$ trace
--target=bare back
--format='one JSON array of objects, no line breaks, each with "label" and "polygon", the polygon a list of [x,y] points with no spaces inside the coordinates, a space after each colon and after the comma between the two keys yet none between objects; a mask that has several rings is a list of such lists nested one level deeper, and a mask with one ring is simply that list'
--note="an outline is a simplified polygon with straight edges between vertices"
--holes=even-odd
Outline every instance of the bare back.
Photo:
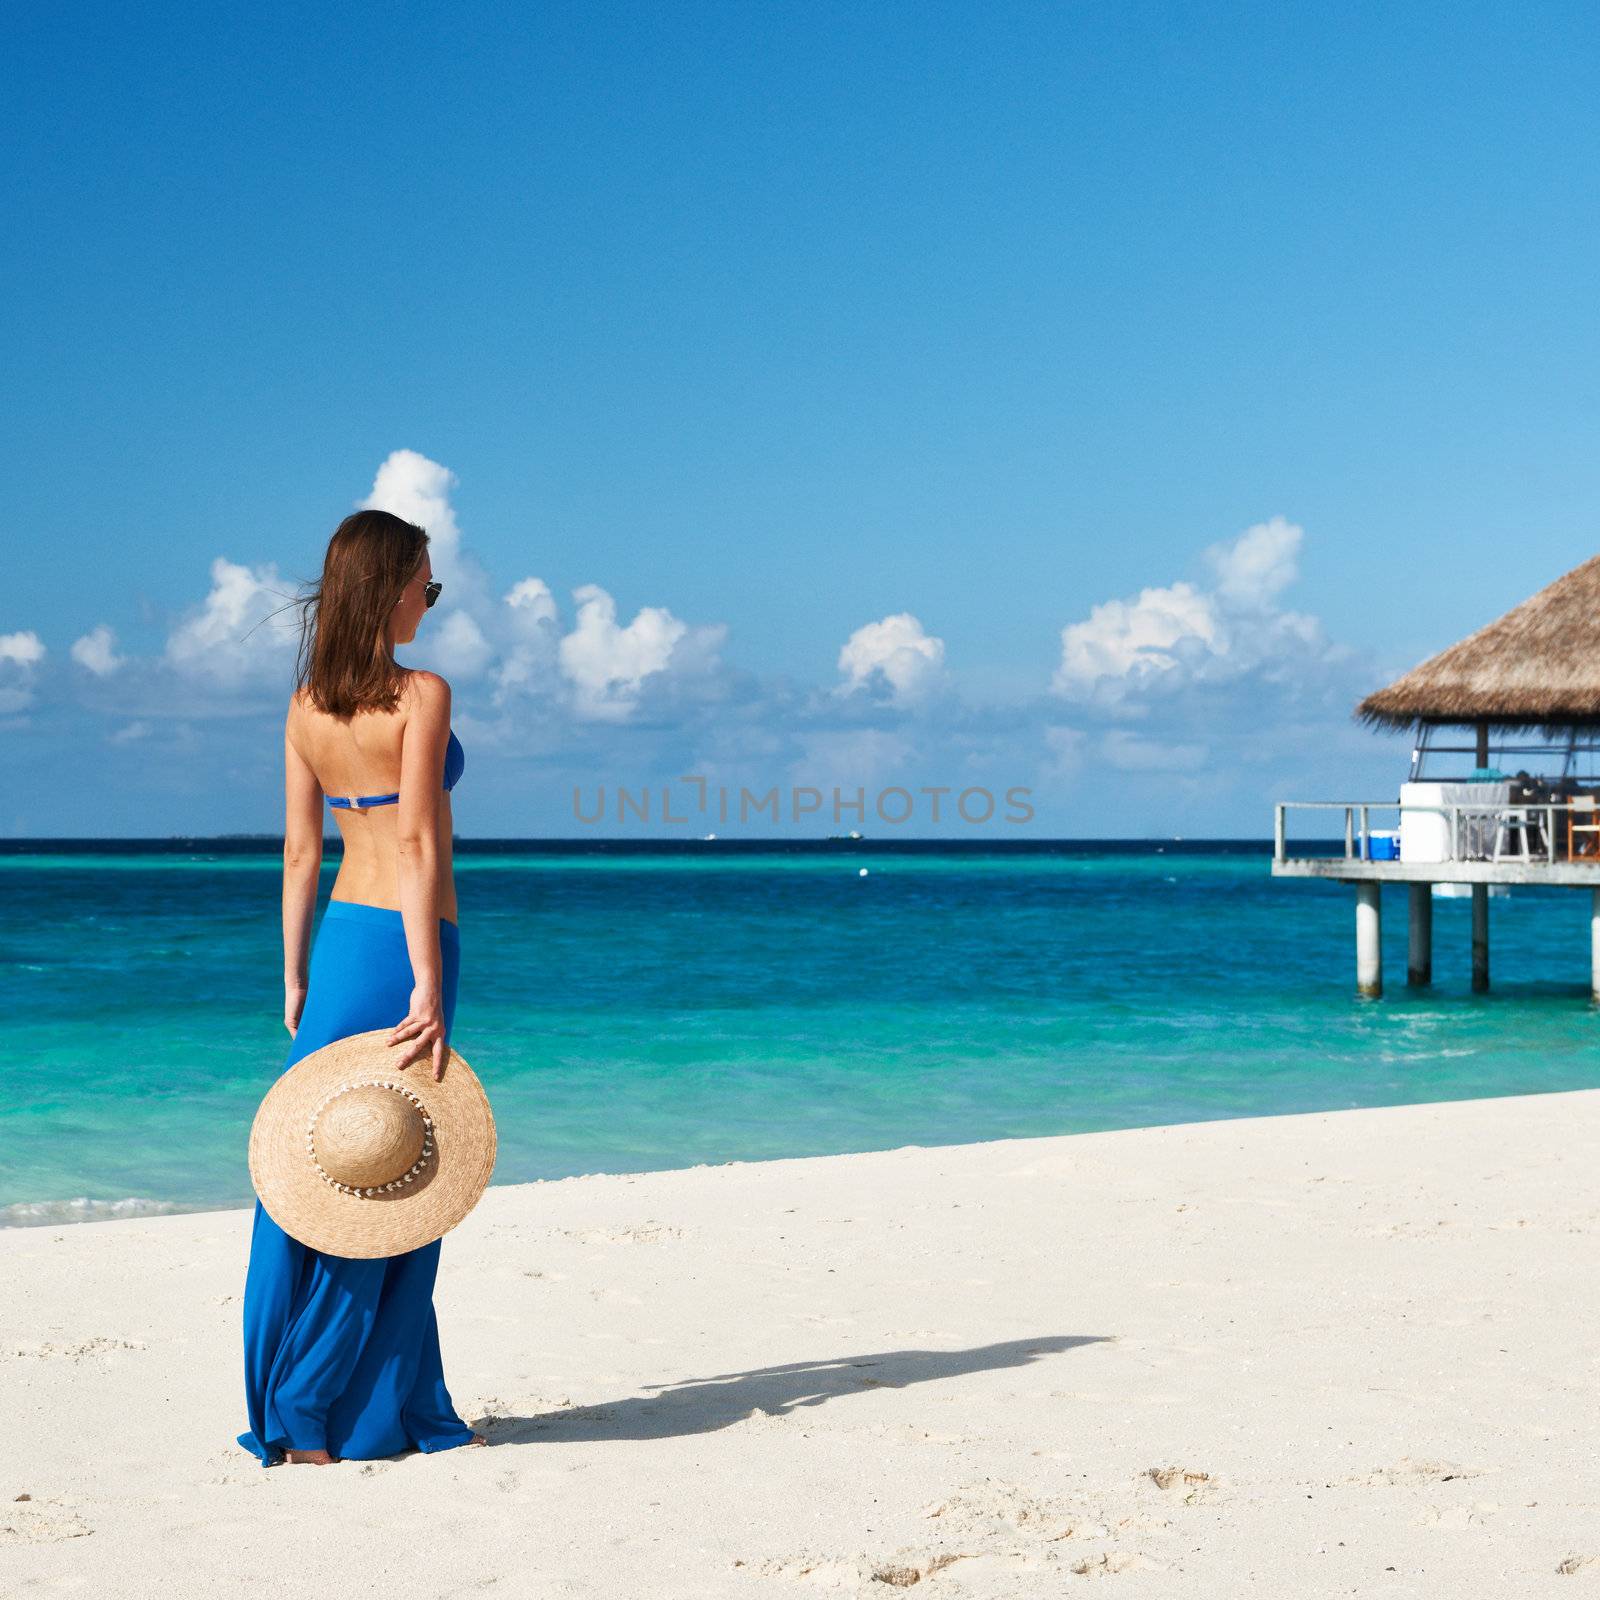
[{"label": "bare back", "polygon": [[[400,790],[403,739],[413,698],[408,692],[395,712],[360,712],[345,721],[311,707],[299,693],[292,700],[286,721],[285,738],[315,777],[325,796],[363,795]],[[343,840],[343,855],[330,898],[399,910],[399,805],[332,810]],[[441,786],[437,824],[438,913],[453,923],[459,921],[453,876],[451,796]]]}]

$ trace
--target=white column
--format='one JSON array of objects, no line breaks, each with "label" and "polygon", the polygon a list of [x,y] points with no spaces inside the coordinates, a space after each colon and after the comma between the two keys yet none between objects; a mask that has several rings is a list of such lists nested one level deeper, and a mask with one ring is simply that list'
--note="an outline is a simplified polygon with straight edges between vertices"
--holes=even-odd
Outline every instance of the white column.
[{"label": "white column", "polygon": [[1381,885],[1375,882],[1357,882],[1356,890],[1357,980],[1358,993],[1363,997],[1376,998],[1382,996],[1381,931]]},{"label": "white column", "polygon": [[1591,923],[1591,975],[1592,997],[1600,1003],[1600,888],[1592,890]]}]

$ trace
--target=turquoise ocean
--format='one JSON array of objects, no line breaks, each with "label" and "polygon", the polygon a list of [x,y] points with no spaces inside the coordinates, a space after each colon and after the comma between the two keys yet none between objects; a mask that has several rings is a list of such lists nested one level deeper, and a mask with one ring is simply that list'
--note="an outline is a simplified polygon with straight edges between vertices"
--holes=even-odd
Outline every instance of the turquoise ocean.
[{"label": "turquoise ocean", "polygon": [[[1588,1000],[1588,894],[1534,887],[1492,900],[1493,992],[1469,993],[1467,901],[1436,902],[1434,988],[1420,995],[1404,989],[1404,891],[1385,899],[1386,998],[1361,1002],[1353,993],[1353,904],[1348,886],[1272,880],[1265,844],[1063,842],[1010,851],[966,843],[830,847],[459,843],[456,864],[463,966],[452,1043],[486,1080],[500,1127],[498,1182],[1586,1087],[1600,1085],[1600,1016]],[[252,1113],[284,1061],[279,852],[230,840],[51,848],[8,841],[0,860],[0,986],[10,1071],[0,1105],[0,1226],[248,1204],[245,1148]],[[337,863],[329,856],[318,916]]]}]

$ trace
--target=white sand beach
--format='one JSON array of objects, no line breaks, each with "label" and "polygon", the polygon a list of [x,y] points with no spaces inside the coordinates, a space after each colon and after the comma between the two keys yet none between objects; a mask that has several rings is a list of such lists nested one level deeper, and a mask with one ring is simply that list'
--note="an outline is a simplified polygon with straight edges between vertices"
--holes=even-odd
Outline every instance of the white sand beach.
[{"label": "white sand beach", "polygon": [[0,1232],[0,1592],[7,1596],[632,1596],[774,1600],[811,1595],[1043,1596],[1103,1582],[1115,1595],[1440,1597],[1600,1593],[1600,1364],[1595,1307],[1600,1240],[1600,1090],[556,1181],[494,1189],[445,1244],[437,1299],[447,1376],[460,1411],[492,1433],[494,1448],[327,1468],[262,1468],[232,1441],[244,1425],[239,1328],[247,1211]]}]

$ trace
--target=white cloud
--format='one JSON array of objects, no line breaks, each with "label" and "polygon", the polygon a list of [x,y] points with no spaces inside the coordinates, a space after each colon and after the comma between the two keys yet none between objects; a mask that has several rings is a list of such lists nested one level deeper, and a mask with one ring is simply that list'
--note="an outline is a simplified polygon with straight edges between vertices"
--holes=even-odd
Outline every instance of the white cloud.
[{"label": "white cloud", "polygon": [[1207,754],[1205,746],[1197,742],[1148,737],[1127,729],[1115,728],[1105,731],[1098,743],[1098,754],[1107,766],[1122,772],[1193,772],[1203,766]]},{"label": "white cloud", "polygon": [[837,665],[846,680],[840,692],[849,693],[879,682],[887,685],[891,698],[902,703],[918,699],[939,682],[944,660],[944,642],[927,634],[918,618],[905,611],[859,627],[840,650]]},{"label": "white cloud", "polygon": [[[608,764],[646,784],[698,771],[763,793],[774,784],[811,784],[825,791],[817,829],[886,831],[871,810],[871,794],[887,786],[1032,790],[1035,835],[1229,832],[1270,827],[1264,796],[1357,789],[1393,755],[1348,727],[1348,711],[1370,669],[1328,642],[1316,618],[1283,607],[1305,537],[1296,525],[1275,517],[1200,552],[1193,574],[1084,607],[1062,631],[1054,699],[1032,682],[995,679],[987,696],[965,675],[959,695],[947,691],[945,647],[909,610],[858,627],[838,651],[835,682],[796,686],[780,675],[763,680],[720,661],[726,627],[688,623],[661,606],[642,606],[624,626],[610,591],[594,582],[573,590],[570,606],[539,576],[492,584],[463,541],[448,502],[454,475],[414,452],[398,451],[378,471],[373,497],[444,535],[458,569],[405,658],[472,684],[457,703],[468,741],[587,780]],[[86,705],[106,718],[107,755],[175,746],[217,754],[217,709],[257,710],[262,683],[289,685],[299,621],[272,568],[215,559],[208,593],[173,626],[161,661],[122,653],[108,623],[86,631],[70,652],[95,682],[70,674]],[[50,658],[35,633],[0,635],[0,724],[26,727],[38,666]],[[830,815],[833,785],[867,788],[868,816]],[[206,717],[204,732],[174,725],[174,717]],[[559,828],[565,819],[548,808],[535,825]],[[948,796],[940,829],[954,826]]]},{"label": "white cloud", "polygon": [[1303,538],[1303,529],[1278,515],[1266,522],[1253,525],[1235,539],[1214,544],[1205,554],[1218,577],[1218,594],[1224,602],[1255,608],[1267,605],[1298,576],[1297,557]]},{"label": "white cloud", "polygon": [[677,645],[689,632],[688,626],[664,608],[642,607],[626,627],[617,626],[615,600],[598,585],[586,584],[572,591],[579,610],[574,628],[559,641],[560,669],[576,690],[576,707],[581,714],[599,719],[616,719],[628,715],[644,680],[667,669]]},{"label": "white cloud", "polygon": [[[500,593],[464,544],[449,498],[457,478],[447,467],[412,450],[395,450],[382,461],[365,505],[389,510],[428,529],[437,572],[454,563],[441,603],[430,611],[404,659],[460,680],[489,679],[491,703],[504,706],[514,695],[542,695],[548,710],[581,719],[624,721],[645,701],[664,695],[686,704],[727,698],[730,680],[719,654],[728,629],[719,624],[690,625],[662,607],[644,606],[624,627],[608,591],[592,583],[573,591],[577,615],[567,629],[548,582],[528,574]],[[175,621],[158,660],[122,656],[111,625],[101,623],[74,641],[71,658],[99,679],[121,674],[125,718],[150,714],[144,692],[152,668],[178,674],[210,700],[233,691],[251,698],[263,686],[290,683],[301,617],[274,564],[245,565],[220,556],[210,562],[210,590]],[[25,674],[44,648],[30,633],[0,639],[0,670]],[[19,682],[6,693],[0,707],[20,708],[31,701],[31,689]]]},{"label": "white cloud", "polygon": [[511,640],[495,672],[495,703],[500,704],[513,692],[533,690],[552,681],[556,674],[558,639],[558,609],[549,585],[537,577],[528,577],[519,581],[501,598]]},{"label": "white cloud", "polygon": [[1136,684],[1176,668],[1182,659],[1215,647],[1220,632],[1214,601],[1185,581],[1163,588],[1146,588],[1133,600],[1113,599],[1094,606],[1087,620],[1061,629],[1061,659],[1052,686],[1062,695],[1093,688],[1103,680],[1126,680]]},{"label": "white cloud", "polygon": [[369,497],[361,504],[365,507],[384,510],[422,527],[430,536],[429,555],[436,575],[443,580],[454,572],[461,541],[460,532],[450,500],[450,492],[458,482],[456,475],[446,467],[411,449],[394,450],[379,467]]},{"label": "white cloud", "polygon": [[1083,729],[1066,725],[1048,724],[1041,730],[1045,754],[1038,766],[1038,776],[1041,781],[1052,784],[1077,777],[1084,765],[1088,736]]},{"label": "white cloud", "polygon": [[46,653],[46,648],[36,633],[30,630],[0,635],[0,660],[26,668],[31,668],[41,661]]},{"label": "white cloud", "polygon": [[504,602],[519,620],[531,624],[556,620],[557,606],[549,586],[535,576],[521,579],[504,597]]},{"label": "white cloud", "polygon": [[[960,696],[946,692],[946,645],[907,610],[858,627],[838,651],[835,683],[797,688],[781,675],[765,682],[721,663],[725,626],[689,624],[662,606],[641,606],[625,625],[610,592],[594,582],[575,589],[566,615],[545,579],[527,574],[508,586],[492,582],[465,543],[450,503],[455,474],[414,451],[393,451],[376,473],[370,501],[429,528],[440,575],[453,563],[443,602],[429,613],[408,660],[474,683],[459,711],[491,698],[499,713],[475,722],[489,747],[594,771],[608,748],[604,730],[570,728],[586,721],[619,725],[608,749],[665,775],[725,770],[758,792],[786,778],[830,788],[982,784],[999,794],[1015,783],[1037,784],[1058,832],[1199,831],[1195,818],[1255,817],[1265,772],[1306,789],[1341,747],[1358,662],[1329,644],[1315,618],[1281,606],[1296,577],[1303,530],[1277,516],[1200,552],[1194,574],[1086,607],[1061,631],[1054,701],[1038,696],[1036,683],[1003,682],[987,703],[967,678]],[[111,720],[113,744],[166,743],[189,694],[196,715],[216,712],[210,697],[235,685],[288,684],[299,623],[273,568],[215,559],[209,592],[172,629],[162,662],[121,655],[111,626],[99,624],[72,644],[72,659],[107,684],[78,686]],[[0,635],[0,713],[27,705],[44,647],[35,634]],[[886,711],[906,704],[935,710],[903,718]],[[152,666],[185,674],[185,685],[149,672]],[[240,710],[261,698],[240,692]]]},{"label": "white cloud", "polygon": [[481,675],[493,658],[493,649],[479,625],[467,611],[458,609],[448,614],[437,626],[430,639],[430,658],[437,662],[442,673],[448,677],[474,678]]},{"label": "white cloud", "polygon": [[[846,829],[869,830],[874,824],[875,791],[900,777],[917,748],[914,738],[902,729],[849,728],[833,730],[799,731],[794,736],[800,752],[788,765],[787,776],[790,784],[822,790],[822,810],[816,814],[819,820]],[[858,789],[865,789],[863,814],[859,817],[853,808]],[[784,807],[789,808],[790,798],[786,789],[779,797]],[[834,788],[840,790],[836,803]]]},{"label": "white cloud", "polygon": [[1055,694],[1140,714],[1150,692],[1168,692],[1195,684],[1228,682],[1255,673],[1278,675],[1322,658],[1328,648],[1316,618],[1275,607],[1275,598],[1295,577],[1303,530],[1279,517],[1251,527],[1233,540],[1214,545],[1204,554],[1217,579],[1214,590],[1185,581],[1141,590],[1135,598],[1109,600],[1093,607],[1088,618],[1061,629],[1061,657],[1051,685]]},{"label": "white cloud", "polygon": [[124,660],[115,650],[115,632],[107,624],[102,624],[74,641],[70,651],[72,658],[98,677],[110,676],[123,666]]},{"label": "white cloud", "polygon": [[[202,603],[170,633],[165,646],[165,661],[179,672],[227,687],[282,677],[284,663],[291,659],[298,630],[298,614],[281,610],[285,602],[276,568],[271,562],[252,569],[217,556],[210,565],[212,588]],[[274,611],[281,614],[266,620]]]},{"label": "white cloud", "polygon": [[34,700],[33,670],[46,656],[46,648],[37,634],[31,629],[0,635],[0,714],[7,715],[25,710]]}]

